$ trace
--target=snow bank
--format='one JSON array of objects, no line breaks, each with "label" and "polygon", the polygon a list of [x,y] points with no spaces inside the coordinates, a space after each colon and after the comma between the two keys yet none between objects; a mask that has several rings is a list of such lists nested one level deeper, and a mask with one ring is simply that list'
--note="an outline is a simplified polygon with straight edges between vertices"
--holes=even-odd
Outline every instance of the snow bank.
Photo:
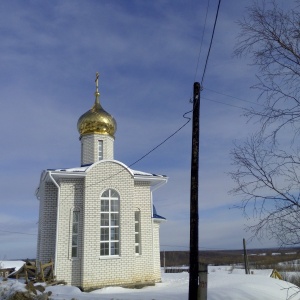
[{"label": "snow bank", "polygon": [[[299,289],[295,286],[287,282],[265,276],[234,274],[226,275],[217,273],[215,274],[210,274],[208,285],[208,300],[217,300],[221,299],[232,300],[244,300],[248,299],[271,300],[285,300],[289,297],[299,292]],[[299,297],[294,299],[299,299],[300,295],[299,293]]]},{"label": "snow bank", "polygon": [[[16,280],[8,280],[10,281],[0,281],[0,299],[2,300],[6,300],[10,298],[16,291],[20,291],[25,292],[27,291],[24,284],[19,282]],[[1,280],[1,276],[0,279]]]},{"label": "snow bank", "polygon": [[[299,288],[287,282],[263,276],[228,273],[228,268],[225,267],[220,270],[213,272],[209,272],[208,277],[208,300],[218,300],[222,299],[231,300],[285,300],[293,295],[297,295],[292,299],[300,299],[300,295]],[[188,286],[189,278],[188,273],[162,273],[162,283],[159,283],[154,286],[141,289],[127,289],[119,287],[112,287],[101,289],[88,293],[81,292],[78,288],[70,286],[55,286],[47,287],[45,292],[52,291],[51,300],[69,300],[73,299],[80,300],[109,300],[113,299],[124,300],[188,300]],[[14,280],[10,280],[5,282],[0,281],[0,300],[7,300],[1,295],[9,293],[18,289],[24,289],[24,285]]]}]

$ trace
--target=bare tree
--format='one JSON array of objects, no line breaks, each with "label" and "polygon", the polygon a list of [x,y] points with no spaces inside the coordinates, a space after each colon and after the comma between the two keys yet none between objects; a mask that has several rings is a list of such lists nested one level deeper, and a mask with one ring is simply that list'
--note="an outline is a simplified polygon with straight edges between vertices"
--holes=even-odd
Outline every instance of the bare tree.
[{"label": "bare tree", "polygon": [[243,198],[240,206],[247,217],[253,217],[256,223],[249,227],[253,234],[259,236],[266,232],[271,238],[276,238],[280,245],[292,245],[300,243],[300,152],[292,154],[285,151],[266,147],[264,140],[259,136],[253,136],[246,141],[243,145],[237,145],[233,151],[233,160],[236,167],[236,171],[231,173],[232,178],[236,183],[236,188],[230,192]]},{"label": "bare tree", "polygon": [[249,227],[256,236],[266,233],[271,237],[275,237],[281,245],[300,244],[300,152],[296,144],[300,131],[300,22],[299,6],[297,4],[292,10],[284,11],[274,1],[270,3],[263,2],[259,5],[258,1],[248,8],[248,15],[239,23],[241,30],[235,52],[237,56],[245,55],[251,57],[253,65],[258,67],[258,83],[253,87],[260,91],[259,100],[263,108],[258,110],[253,108],[247,111],[246,116],[260,121],[259,131],[241,145],[236,145],[232,152],[233,162],[236,168],[231,175],[237,186],[231,192],[242,197],[241,207],[246,215],[255,218],[255,224]]},{"label": "bare tree", "polygon": [[[241,29],[235,51],[235,55],[239,56],[246,55],[250,56],[253,64],[259,67],[258,84],[254,87],[261,91],[261,97],[264,107],[261,111],[254,110],[250,110],[247,115],[251,116],[260,117],[263,130],[275,121],[277,125],[273,132],[273,137],[276,138],[276,134],[281,128],[287,124],[292,124],[296,126],[300,119],[300,104],[299,100],[300,84],[300,51],[299,47],[300,39],[300,16],[297,5],[293,10],[286,12],[277,7],[276,2],[272,2],[272,6],[269,10],[267,5],[264,1],[260,6],[256,1],[252,6],[248,8],[248,16],[239,22]],[[300,131],[295,126],[297,134]]]}]

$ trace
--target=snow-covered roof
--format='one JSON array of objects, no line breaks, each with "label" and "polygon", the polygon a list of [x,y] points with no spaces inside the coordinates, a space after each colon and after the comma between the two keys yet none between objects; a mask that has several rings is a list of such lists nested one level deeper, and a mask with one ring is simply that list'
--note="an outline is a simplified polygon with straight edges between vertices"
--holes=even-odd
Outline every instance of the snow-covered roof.
[{"label": "snow-covered roof", "polygon": [[81,166],[83,167],[68,168],[52,169],[47,169],[48,171],[63,172],[85,172],[87,170],[88,166]]},{"label": "snow-covered roof", "polygon": [[118,164],[124,167],[124,169],[127,169],[129,173],[133,176],[135,180],[142,181],[149,181],[152,186],[157,186],[166,183],[168,179],[166,175],[162,175],[151,173],[135,170],[130,168],[121,162],[116,160],[103,160],[92,164],[84,165],[79,167],[69,168],[48,169],[43,172],[41,176],[41,181],[46,180],[46,181],[51,180],[51,176],[60,177],[84,177],[88,174],[89,170],[93,168],[95,165],[110,162]]},{"label": "snow-covered roof", "polygon": [[24,266],[25,262],[20,260],[17,260],[13,261],[0,261],[0,269],[13,269],[15,270],[8,275],[12,275],[18,271]]},{"label": "snow-covered roof", "polygon": [[[47,171],[59,172],[76,173],[84,173],[93,165],[91,164],[83,166],[72,168],[67,168],[51,169],[47,169]],[[134,175],[158,177],[166,178],[167,177],[166,175],[162,175],[151,173],[141,171],[137,170],[130,169],[130,168],[126,166],[127,169]],[[119,161],[114,161],[117,162]],[[123,165],[125,166],[124,163]],[[103,162],[105,162],[104,160]]]},{"label": "snow-covered roof", "polygon": [[156,219],[158,221],[166,221],[166,218],[158,214],[156,209],[154,205],[153,206],[153,219]]},{"label": "snow-covered roof", "polygon": [[121,166],[131,174],[135,181],[140,181],[149,182],[151,187],[153,191],[163,185],[168,181],[168,177],[165,175],[160,175],[131,169],[127,166],[121,162],[116,160],[102,160],[95,163],[81,166],[79,167],[68,168],[48,169],[43,171],[40,178],[40,183],[35,192],[38,199],[42,182],[53,182],[55,177],[56,179],[61,178],[84,178],[92,168],[99,164],[106,163],[113,163],[118,164]]},{"label": "snow-covered roof", "polygon": [[168,176],[164,175],[160,175],[151,173],[148,173],[136,170],[130,169],[131,171],[134,175],[149,176],[153,176],[166,178]]}]

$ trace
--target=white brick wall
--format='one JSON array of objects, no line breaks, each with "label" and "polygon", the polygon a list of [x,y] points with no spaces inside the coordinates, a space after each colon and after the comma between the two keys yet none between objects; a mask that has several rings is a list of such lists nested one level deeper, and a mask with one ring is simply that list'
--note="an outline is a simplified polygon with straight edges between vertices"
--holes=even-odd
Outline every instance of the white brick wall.
[{"label": "white brick wall", "polygon": [[57,208],[57,190],[56,186],[52,183],[46,182],[43,187],[44,193],[40,200],[39,228],[38,241],[37,257],[38,261],[44,263],[49,262],[49,260],[55,258],[55,250],[56,228],[56,223],[57,215],[56,217]]},{"label": "white brick wall", "polygon": [[103,140],[103,159],[112,160],[114,159],[114,138],[108,135],[92,134],[88,134],[90,135],[83,135],[81,138],[81,165],[84,165],[93,163],[98,162],[98,142],[99,140]]},{"label": "white brick wall", "polygon": [[[62,179],[60,183],[60,198],[59,221],[59,230],[57,250],[57,278],[62,279],[72,285],[81,286],[81,274],[82,252],[83,209],[83,183],[84,179],[80,179]],[[79,229],[78,252],[78,258],[71,258],[72,238],[72,217],[74,209],[79,211]]]},{"label": "white brick wall", "polygon": [[[58,280],[65,280],[67,283],[89,289],[113,285],[125,285],[151,284],[160,280],[159,239],[159,224],[153,223],[152,216],[150,182],[135,182],[130,172],[122,165],[115,161],[101,161],[89,167],[86,177],[70,179],[62,178],[58,182],[60,186],[58,234],[57,255],[56,267]],[[100,257],[100,195],[108,188],[114,189],[120,194],[120,256],[115,258],[106,258]],[[55,258],[57,199],[57,187],[52,183],[45,183],[45,187],[40,199],[40,216],[38,246],[38,260],[45,262]],[[79,249],[79,256],[75,259],[71,259],[72,213],[74,207],[80,211]],[[140,212],[141,240],[141,255],[135,255],[135,224],[134,213],[138,208]]]},{"label": "white brick wall", "polygon": [[[131,174],[124,167],[117,163],[111,162],[102,162],[94,166],[89,172],[86,178],[86,190],[84,202],[85,219],[84,222],[84,252],[83,285],[85,288],[89,288],[112,285],[127,285],[154,282],[153,273],[152,244],[151,213],[149,185],[135,190],[134,181]],[[120,196],[120,256],[117,258],[100,258],[100,195],[108,188],[116,189]],[[135,255],[134,212],[138,207],[141,211],[142,249],[142,255],[138,256]],[[92,270],[89,266],[93,266]]]},{"label": "white brick wall", "polygon": [[161,282],[161,277],[160,258],[160,251],[159,234],[160,222],[158,222],[154,220],[153,223],[153,259],[154,277],[156,282]]}]

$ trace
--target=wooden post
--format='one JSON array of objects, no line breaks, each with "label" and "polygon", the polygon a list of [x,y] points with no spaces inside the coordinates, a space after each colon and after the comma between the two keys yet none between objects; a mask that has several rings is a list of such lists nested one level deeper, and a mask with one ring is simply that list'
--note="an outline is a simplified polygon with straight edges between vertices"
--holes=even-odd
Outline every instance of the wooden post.
[{"label": "wooden post", "polygon": [[40,262],[40,269],[41,279],[44,283],[45,281],[43,266],[42,262]]},{"label": "wooden post", "polygon": [[198,286],[198,223],[198,181],[199,159],[199,130],[200,100],[200,83],[195,82],[193,86],[193,115],[192,144],[191,167],[191,172],[190,195],[190,253],[189,266],[190,270],[189,275],[189,300],[197,300]]},{"label": "wooden post", "polygon": [[163,258],[164,266],[164,273],[166,273],[166,264],[165,251],[163,252],[164,254]]},{"label": "wooden post", "polygon": [[[54,272],[54,263],[52,259],[50,259],[49,263],[42,264],[40,261],[40,269],[41,279],[43,282],[50,281],[54,280],[55,279]],[[49,267],[50,269],[47,276],[45,275],[44,270]]]},{"label": "wooden post", "polygon": [[249,270],[248,261],[247,253],[246,248],[246,243],[244,238],[243,237],[243,242],[244,258],[245,274],[250,274]]}]

